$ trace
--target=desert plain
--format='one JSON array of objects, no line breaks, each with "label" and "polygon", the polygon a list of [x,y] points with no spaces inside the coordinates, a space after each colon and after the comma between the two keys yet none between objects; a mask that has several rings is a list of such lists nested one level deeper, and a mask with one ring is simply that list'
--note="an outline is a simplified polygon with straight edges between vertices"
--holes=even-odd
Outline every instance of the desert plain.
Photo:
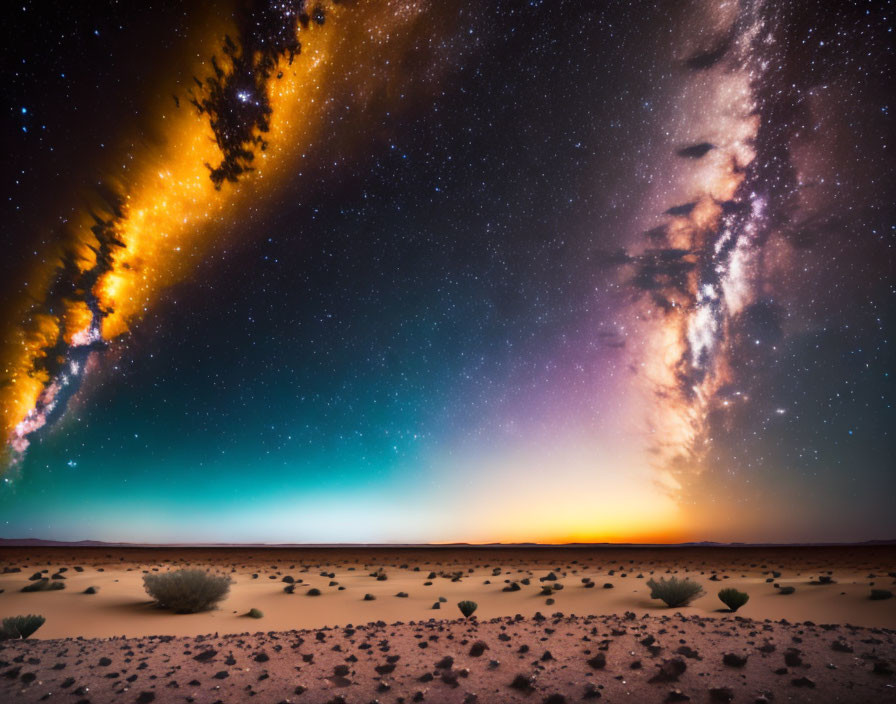
[{"label": "desert plain", "polygon": [[[891,591],[896,583],[896,548],[886,545],[822,547],[711,547],[627,548],[559,547],[223,548],[6,547],[0,550],[0,617],[40,613],[47,621],[29,639],[0,641],[0,701],[139,702],[395,702],[567,702],[591,700],[643,702],[877,702],[896,701],[896,598],[871,599],[871,589]],[[192,615],[160,610],[143,588],[143,576],[183,568],[196,568],[231,577],[230,594],[214,609]],[[699,582],[705,593],[686,607],[670,608],[652,597],[646,581],[674,576]],[[731,587],[749,594],[749,601],[734,614],[718,599],[718,590]],[[39,576],[65,583],[58,591],[21,592]],[[477,603],[475,614],[466,619],[456,605],[465,599]]]}]

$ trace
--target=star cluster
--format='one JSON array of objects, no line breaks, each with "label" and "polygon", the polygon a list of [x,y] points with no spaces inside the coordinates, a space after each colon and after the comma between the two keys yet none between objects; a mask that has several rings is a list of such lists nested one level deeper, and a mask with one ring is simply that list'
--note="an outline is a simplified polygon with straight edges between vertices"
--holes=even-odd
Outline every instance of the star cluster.
[{"label": "star cluster", "polygon": [[8,439],[3,535],[75,538],[312,541],[369,540],[830,540],[890,537],[896,525],[886,498],[893,493],[893,279],[892,8],[881,3],[659,2],[255,3],[217,8],[66,10],[58,15],[28,4],[16,11],[48,40],[40,51],[11,37],[7,45],[7,172],[3,411]]}]

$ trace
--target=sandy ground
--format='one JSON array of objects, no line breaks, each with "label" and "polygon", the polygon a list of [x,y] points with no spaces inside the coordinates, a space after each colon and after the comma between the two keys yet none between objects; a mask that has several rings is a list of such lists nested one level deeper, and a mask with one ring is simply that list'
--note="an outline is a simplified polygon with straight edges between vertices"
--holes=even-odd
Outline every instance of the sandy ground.
[{"label": "sandy ground", "polygon": [[[456,603],[464,598],[477,602],[479,619],[557,611],[576,614],[667,613],[663,603],[650,599],[646,579],[671,575],[686,576],[701,582],[707,594],[680,611],[686,615],[715,616],[724,606],[715,595],[725,586],[748,592],[751,598],[737,615],[753,618],[896,628],[896,600],[870,601],[871,586],[896,591],[896,549],[889,547],[860,548],[716,549],[266,549],[207,549],[9,548],[0,550],[0,570],[21,570],[0,575],[0,616],[39,613],[47,619],[34,638],[188,635],[330,627],[381,620],[388,622],[459,617]],[[234,581],[229,596],[215,611],[181,616],[155,609],[141,582],[145,571],[162,571],[188,565],[230,575]],[[63,591],[28,593],[19,591],[38,570],[51,577],[61,571],[66,587]],[[564,587],[553,595],[553,605],[540,592],[550,571]],[[250,608],[260,609],[265,616],[257,622],[244,616]],[[283,592],[286,575],[297,583],[294,595]],[[781,595],[774,585],[796,587],[792,595]],[[832,577],[833,584],[812,585],[820,575]],[[520,584],[520,591],[502,592],[511,581]],[[380,581],[370,574],[382,570],[388,578]],[[322,596],[306,596],[311,587],[319,588]],[[99,589],[95,595],[83,594],[90,585]],[[432,609],[440,597],[446,599],[439,610]],[[596,587],[585,588],[583,578],[591,579]],[[376,600],[364,601],[364,594],[372,594]]]},{"label": "sandy ground", "polygon": [[[870,588],[895,590],[896,548],[526,549],[212,549],[8,548],[0,550],[0,617],[37,612],[47,622],[30,640],[0,642],[0,701],[152,702],[303,702],[323,703],[412,702],[534,702],[552,704],[601,698],[605,701],[896,702],[896,599],[870,600]],[[141,585],[144,573],[190,566],[232,576],[231,592],[217,609],[200,614],[175,615],[155,607]],[[650,598],[646,579],[673,575],[696,579],[708,593],[686,608],[670,609]],[[735,615],[726,612],[716,595],[723,586],[748,591],[751,600]],[[66,589],[51,592],[21,593],[36,573],[63,581]],[[468,598],[479,604],[474,620],[460,620],[456,602]],[[284,593],[284,577],[293,579],[295,594]],[[265,613],[260,620],[245,616],[250,607]],[[542,588],[562,584],[547,600]],[[777,587],[794,586],[795,593],[784,596]],[[513,582],[520,590],[503,591]],[[321,596],[306,595],[313,586]]]}]

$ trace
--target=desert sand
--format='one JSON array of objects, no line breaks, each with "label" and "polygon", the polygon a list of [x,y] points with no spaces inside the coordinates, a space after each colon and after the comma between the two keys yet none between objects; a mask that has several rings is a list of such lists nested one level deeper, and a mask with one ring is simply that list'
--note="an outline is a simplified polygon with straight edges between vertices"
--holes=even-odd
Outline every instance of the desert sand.
[{"label": "desert sand", "polygon": [[[263,701],[355,702],[388,701],[543,701],[557,694],[572,702],[599,695],[610,701],[729,701],[781,700],[786,701],[895,701],[896,599],[870,600],[870,589],[895,589],[896,551],[888,546],[838,548],[461,548],[343,549],[5,548],[0,553],[0,616],[38,613],[47,621],[29,640],[0,642],[0,700],[37,702],[49,693],[74,701],[244,701],[255,691]],[[174,614],[157,609],[142,587],[143,574],[189,566],[230,575],[234,585],[218,609],[198,614]],[[698,580],[707,593],[687,607],[671,609],[651,598],[646,579],[673,575]],[[715,596],[725,586],[748,592],[751,600],[734,615]],[[38,572],[66,583],[62,591],[21,593]],[[479,604],[474,619],[462,620],[456,604],[466,598]],[[481,639],[488,649],[471,656],[471,644]],[[552,584],[564,585],[547,598],[541,591]],[[252,607],[264,613],[260,620],[245,616]],[[587,662],[602,652],[606,665]]]}]

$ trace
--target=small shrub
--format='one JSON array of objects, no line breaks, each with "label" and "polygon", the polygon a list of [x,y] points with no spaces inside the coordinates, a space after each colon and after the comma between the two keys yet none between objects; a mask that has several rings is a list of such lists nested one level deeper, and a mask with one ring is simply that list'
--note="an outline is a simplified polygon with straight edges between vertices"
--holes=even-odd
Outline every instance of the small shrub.
[{"label": "small shrub", "polygon": [[478,607],[478,603],[468,600],[463,600],[458,603],[458,607],[463,615],[468,618],[475,612]]},{"label": "small shrub", "polygon": [[251,608],[246,615],[251,618],[258,619],[263,618],[263,612],[256,608]]},{"label": "small shrub", "polygon": [[371,601],[375,600],[375,596],[369,593],[366,593],[363,598],[364,601]]},{"label": "small shrub", "polygon": [[651,578],[647,583],[651,590],[651,598],[661,600],[670,607],[686,606],[693,600],[704,594],[701,585],[689,579],[679,579],[674,576],[668,579],[662,578],[658,581]]},{"label": "small shrub", "polygon": [[784,586],[779,589],[779,594],[784,595],[790,595],[794,593],[795,591],[795,587],[791,586]]},{"label": "small shrub", "polygon": [[38,615],[28,615],[24,616],[16,616],[3,619],[0,629],[0,639],[26,639],[42,626],[45,622],[45,617]]},{"label": "small shrub", "polygon": [[95,594],[98,592],[98,588],[93,586],[90,586],[85,589],[83,593],[86,594]]},{"label": "small shrub", "polygon": [[741,607],[746,604],[749,599],[749,595],[732,588],[727,588],[719,591],[718,596],[721,601],[729,608],[731,612],[735,612]]},{"label": "small shrub", "polygon": [[178,613],[194,613],[210,609],[227,596],[231,582],[230,576],[214,575],[198,569],[182,569],[171,572],[144,575],[144,589],[157,602],[160,607],[172,610]]},{"label": "small shrub", "polygon": [[321,595],[321,591],[317,588],[310,588],[306,593],[306,595],[311,596],[319,596]]},{"label": "small shrub", "polygon": [[893,597],[893,592],[889,590],[881,589],[871,589],[870,600],[884,600],[889,599]]}]

